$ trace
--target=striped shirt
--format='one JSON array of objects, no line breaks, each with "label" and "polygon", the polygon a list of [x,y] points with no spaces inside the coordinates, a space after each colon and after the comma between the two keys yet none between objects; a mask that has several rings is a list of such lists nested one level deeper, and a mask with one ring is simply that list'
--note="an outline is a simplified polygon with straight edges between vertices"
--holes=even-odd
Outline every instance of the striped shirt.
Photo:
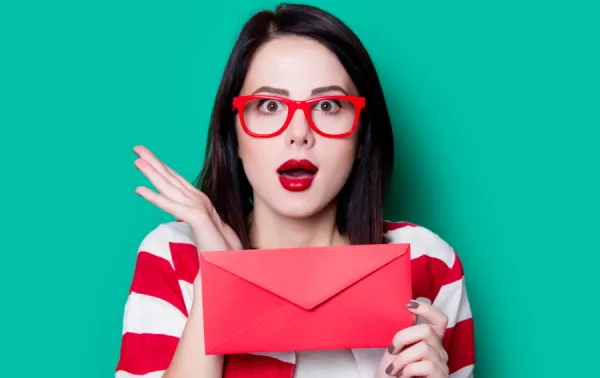
[{"label": "striped shirt", "polygon": [[[120,354],[116,369],[116,378],[160,378],[168,367],[174,354],[192,304],[193,294],[193,282],[199,270],[198,255],[189,226],[183,222],[172,222],[159,225],[144,238],[139,247],[132,281],[124,312]],[[426,228],[407,222],[386,222],[386,236],[390,243],[410,243],[413,295],[417,300],[431,303],[448,316],[448,327],[443,340],[443,345],[449,356],[448,366],[451,378],[468,378],[473,376],[475,354],[473,321],[467,295],[463,270],[458,256],[452,248],[436,234]],[[223,378],[294,378],[294,373],[313,371],[316,365],[299,365],[315,361],[323,366],[320,357],[298,358],[297,352],[283,353],[268,353],[226,356]],[[355,365],[351,368],[362,378],[373,378],[380,360],[386,349],[352,349]],[[335,369],[325,367],[320,378],[337,377],[332,373]],[[346,362],[349,355],[340,354]],[[337,361],[331,361],[330,367],[336,365]]]}]

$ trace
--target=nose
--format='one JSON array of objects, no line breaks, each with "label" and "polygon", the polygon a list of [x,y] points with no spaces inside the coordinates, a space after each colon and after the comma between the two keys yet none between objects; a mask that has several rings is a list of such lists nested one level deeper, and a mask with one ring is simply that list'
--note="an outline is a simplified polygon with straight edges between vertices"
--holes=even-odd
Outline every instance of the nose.
[{"label": "nose", "polygon": [[291,120],[289,125],[285,132],[285,141],[286,145],[292,145],[309,148],[313,146],[315,141],[315,137],[311,128],[306,118],[304,113],[301,109],[297,109]]}]

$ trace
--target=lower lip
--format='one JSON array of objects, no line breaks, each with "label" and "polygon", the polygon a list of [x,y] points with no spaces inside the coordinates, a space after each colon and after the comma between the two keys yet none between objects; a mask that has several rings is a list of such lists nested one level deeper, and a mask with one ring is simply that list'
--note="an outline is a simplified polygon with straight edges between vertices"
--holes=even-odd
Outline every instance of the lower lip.
[{"label": "lower lip", "polygon": [[283,188],[289,191],[296,192],[307,190],[311,185],[316,174],[309,177],[303,178],[293,178],[285,177],[279,174],[279,181]]}]

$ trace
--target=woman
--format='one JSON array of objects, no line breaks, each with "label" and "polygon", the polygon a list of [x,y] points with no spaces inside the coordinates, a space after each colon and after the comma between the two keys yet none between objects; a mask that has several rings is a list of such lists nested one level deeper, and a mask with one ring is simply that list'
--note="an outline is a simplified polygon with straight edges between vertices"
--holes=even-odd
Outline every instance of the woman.
[{"label": "woman", "polygon": [[[271,12],[259,12],[243,28],[227,64],[215,102],[209,132],[206,161],[196,189],[141,145],[135,148],[137,168],[146,175],[160,193],[139,186],[135,191],[148,201],[176,217],[178,221],[160,225],[146,236],[140,246],[129,298],[125,310],[123,336],[116,377],[281,378],[325,377],[366,378],[394,376],[407,377],[471,377],[474,363],[473,325],[460,261],[450,246],[432,232],[414,224],[383,222],[382,207],[393,164],[393,138],[389,116],[375,68],[359,39],[339,20],[318,8],[299,5],[284,5]],[[217,356],[204,354],[201,286],[198,269],[198,251],[388,243],[411,243],[414,300],[406,305],[419,321],[395,335],[388,348]]]}]

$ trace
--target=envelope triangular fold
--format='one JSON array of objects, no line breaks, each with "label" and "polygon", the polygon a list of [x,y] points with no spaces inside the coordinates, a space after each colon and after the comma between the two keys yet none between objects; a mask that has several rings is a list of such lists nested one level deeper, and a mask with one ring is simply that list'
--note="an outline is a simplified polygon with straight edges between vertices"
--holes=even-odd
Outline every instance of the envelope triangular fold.
[{"label": "envelope triangular fold", "polygon": [[206,261],[261,288],[279,296],[307,310],[312,309],[391,262],[409,252],[409,244],[382,244],[380,245],[364,245],[300,248],[270,249],[212,252],[201,253],[201,257]]}]

